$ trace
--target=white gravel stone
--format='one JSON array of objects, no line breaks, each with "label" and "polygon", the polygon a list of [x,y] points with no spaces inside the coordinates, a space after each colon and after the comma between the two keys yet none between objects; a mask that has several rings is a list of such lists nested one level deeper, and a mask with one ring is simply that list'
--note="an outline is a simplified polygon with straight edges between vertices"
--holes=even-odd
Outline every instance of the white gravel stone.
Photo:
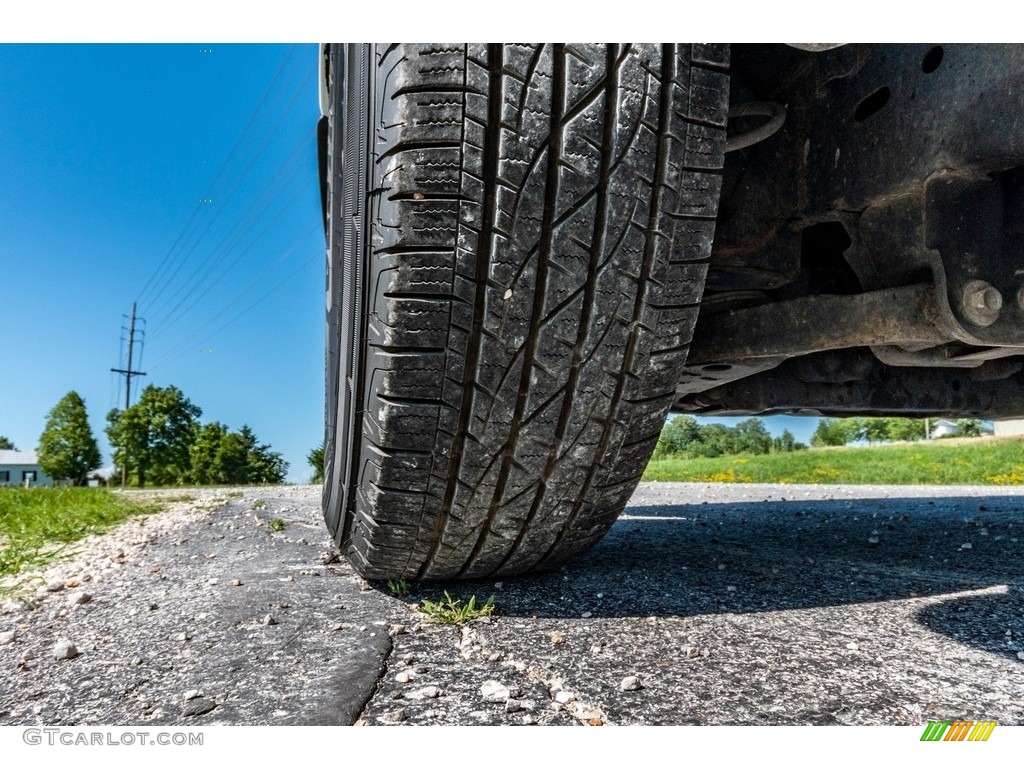
[{"label": "white gravel stone", "polygon": [[620,689],[624,691],[633,691],[641,689],[643,687],[639,678],[635,676],[626,676],[620,683]]},{"label": "white gravel stone", "polygon": [[848,649],[853,650],[859,650],[860,645],[856,642],[848,642],[845,647]]},{"label": "white gravel stone", "polygon": [[33,650],[27,649],[21,653],[21,660],[23,664],[28,662],[35,658],[35,654]]},{"label": "white gravel stone", "polygon": [[401,708],[383,713],[379,718],[382,722],[391,723],[396,723],[404,721],[406,718],[406,712],[404,708]]},{"label": "white gravel stone", "polygon": [[8,631],[0,632],[0,645],[5,645],[13,643],[15,639],[16,635],[14,630]]},{"label": "white gravel stone", "polygon": [[198,698],[202,697],[204,695],[202,691],[198,689],[193,689],[186,692],[183,697],[185,701],[189,701]]},{"label": "white gravel stone", "polygon": [[70,596],[68,599],[69,604],[74,605],[82,605],[92,601],[92,595],[86,592],[77,592]]},{"label": "white gravel stone", "polygon": [[262,623],[267,626],[273,626],[278,624],[277,620],[270,614],[268,614],[263,617]]},{"label": "white gravel stone", "polygon": [[410,683],[413,679],[413,674],[407,671],[403,671],[398,673],[395,677],[396,681],[403,684]]},{"label": "white gravel stone", "polygon": [[563,705],[575,700],[575,696],[571,693],[565,690],[561,690],[556,693],[554,698],[556,702]]},{"label": "white gravel stone", "polygon": [[508,698],[505,703],[505,713],[514,713],[519,711],[522,709],[522,705],[520,701],[516,699]]},{"label": "white gravel stone", "polygon": [[508,700],[510,696],[510,691],[505,685],[493,680],[488,680],[481,685],[480,692],[485,701],[495,703],[502,703]]},{"label": "white gravel stone", "polygon": [[972,544],[968,542],[966,542],[961,545],[960,549],[965,550],[971,550],[972,548]]},{"label": "white gravel stone", "polygon": [[75,645],[68,639],[59,639],[53,647],[51,652],[54,659],[59,660],[67,660],[76,657],[79,653]]}]

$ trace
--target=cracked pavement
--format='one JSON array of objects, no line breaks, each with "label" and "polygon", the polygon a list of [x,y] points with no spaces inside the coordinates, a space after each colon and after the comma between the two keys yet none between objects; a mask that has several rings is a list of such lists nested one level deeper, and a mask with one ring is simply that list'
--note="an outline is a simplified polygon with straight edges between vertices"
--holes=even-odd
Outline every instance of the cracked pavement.
[{"label": "cracked pavement", "polygon": [[[91,602],[71,606],[68,597],[82,586],[30,597],[38,607],[0,614],[0,632],[14,630],[14,641],[0,647],[0,724],[359,724],[363,725],[474,724],[800,724],[917,725],[933,719],[996,719],[1001,724],[1024,724],[1024,488],[721,485],[642,483],[620,521],[597,547],[561,569],[536,576],[460,583],[412,583],[408,596],[394,597],[385,584],[368,584],[335,558],[319,512],[319,488],[254,488],[199,511],[144,518],[88,546],[88,555],[50,567],[46,582],[93,573]],[[424,598],[436,600],[446,589],[459,598],[495,596],[496,613],[459,628],[426,622],[414,607]],[[65,635],[78,643],[79,656],[58,662],[49,653],[55,640]],[[274,516],[286,520],[285,530],[274,533],[264,523]],[[212,708],[189,706],[199,691]]]}]

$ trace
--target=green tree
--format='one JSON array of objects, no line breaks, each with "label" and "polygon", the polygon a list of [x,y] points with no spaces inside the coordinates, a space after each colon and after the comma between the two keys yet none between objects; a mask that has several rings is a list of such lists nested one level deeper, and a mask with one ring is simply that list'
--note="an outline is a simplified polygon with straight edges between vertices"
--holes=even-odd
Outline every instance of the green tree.
[{"label": "green tree", "polygon": [[772,440],[772,452],[781,453],[791,452],[807,448],[802,444],[797,442],[793,434],[788,429],[784,429],[780,435]]},{"label": "green tree", "polygon": [[846,420],[826,418],[820,420],[811,439],[811,445],[816,447],[829,446],[842,446],[857,438],[858,427],[857,420]]},{"label": "green tree", "polygon": [[246,482],[261,484],[278,484],[283,482],[287,472],[288,464],[279,453],[273,452],[269,444],[258,444],[255,434],[247,425],[243,425],[239,433],[246,451],[245,473],[247,477]]},{"label": "green tree", "polygon": [[[319,446],[311,450],[307,457],[307,459],[313,470],[313,475],[311,481],[314,484],[322,484],[324,481],[324,469],[325,463],[324,461],[325,447],[323,440]],[[662,432],[664,434],[669,425],[666,425]],[[661,438],[659,438],[659,448],[661,445]]]},{"label": "green tree", "polygon": [[191,467],[191,478],[193,482],[200,484],[215,484],[221,482],[217,476],[215,466],[222,439],[228,432],[227,426],[216,421],[204,425],[198,429],[195,440],[189,448]]},{"label": "green tree", "polygon": [[0,435],[0,450],[17,450],[15,444],[8,438],[6,436]]},{"label": "green tree", "polygon": [[736,453],[734,435],[734,430],[722,424],[713,423],[700,426],[699,440],[691,444],[688,450],[694,456],[712,458],[729,454]]},{"label": "green tree", "polygon": [[772,448],[772,439],[770,434],[762,421],[757,418],[748,418],[738,423],[733,429],[733,438],[732,453],[747,453],[756,455],[767,454]]},{"label": "green tree", "polygon": [[85,485],[87,478],[87,473],[101,465],[101,456],[90,426],[84,402],[77,392],[72,390],[65,395],[49,413],[39,442],[38,459],[41,468],[55,480],[68,481],[75,485]]},{"label": "green tree", "polygon": [[982,435],[984,431],[981,421],[976,419],[964,418],[966,419],[957,419],[956,422],[958,429],[958,436],[967,437],[977,437]]},{"label": "green tree", "polygon": [[201,410],[189,401],[178,388],[171,386],[163,388],[150,385],[144,389],[138,403],[124,410],[113,409],[107,416],[107,434],[114,451],[115,464],[126,467],[136,475],[138,487],[144,487],[147,481],[162,485],[180,483],[190,477],[191,463],[190,449],[196,438]]}]

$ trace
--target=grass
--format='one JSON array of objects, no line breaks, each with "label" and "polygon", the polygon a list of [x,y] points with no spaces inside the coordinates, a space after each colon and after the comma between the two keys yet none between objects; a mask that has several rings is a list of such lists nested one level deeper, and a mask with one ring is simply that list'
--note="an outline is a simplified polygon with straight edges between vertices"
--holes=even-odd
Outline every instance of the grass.
[{"label": "grass", "polygon": [[274,518],[269,520],[267,524],[270,530],[277,532],[284,530],[286,523],[284,519],[280,518]]},{"label": "grass", "polygon": [[266,508],[266,501],[262,499],[258,498],[253,501],[252,505],[253,509],[259,510]]},{"label": "grass", "polygon": [[99,488],[0,488],[0,576],[14,575],[25,569],[43,564],[51,559],[67,544],[92,534],[103,533],[130,516],[158,512],[163,506],[153,501],[134,499]]},{"label": "grass", "polygon": [[446,589],[444,600],[434,602],[424,599],[419,608],[420,613],[430,620],[441,623],[453,625],[460,625],[474,619],[489,615],[494,611],[494,595],[490,596],[484,604],[478,606],[475,595],[471,596],[465,604],[459,599],[454,599]]},{"label": "grass", "polygon": [[975,485],[1024,485],[1024,440],[1015,438],[983,439],[968,441],[919,443],[819,449],[754,456],[731,456],[708,459],[665,458],[650,461],[642,479],[657,481],[816,484]]},{"label": "grass", "polygon": [[409,585],[405,579],[401,578],[396,580],[388,580],[387,585],[388,589],[391,594],[397,597],[404,597],[409,593],[410,589]]}]

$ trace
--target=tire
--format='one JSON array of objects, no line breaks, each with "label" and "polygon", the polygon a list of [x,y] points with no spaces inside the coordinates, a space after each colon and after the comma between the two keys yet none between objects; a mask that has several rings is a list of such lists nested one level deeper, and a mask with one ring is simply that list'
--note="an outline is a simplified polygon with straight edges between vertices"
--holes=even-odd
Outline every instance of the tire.
[{"label": "tire", "polygon": [[331,104],[328,157],[327,415],[323,509],[330,532],[359,573],[369,578],[446,579],[515,574],[557,565],[598,541],[619,515],[641,476],[670,407],[696,319],[713,233],[725,139],[728,49],[724,46],[351,45],[330,47]]}]

